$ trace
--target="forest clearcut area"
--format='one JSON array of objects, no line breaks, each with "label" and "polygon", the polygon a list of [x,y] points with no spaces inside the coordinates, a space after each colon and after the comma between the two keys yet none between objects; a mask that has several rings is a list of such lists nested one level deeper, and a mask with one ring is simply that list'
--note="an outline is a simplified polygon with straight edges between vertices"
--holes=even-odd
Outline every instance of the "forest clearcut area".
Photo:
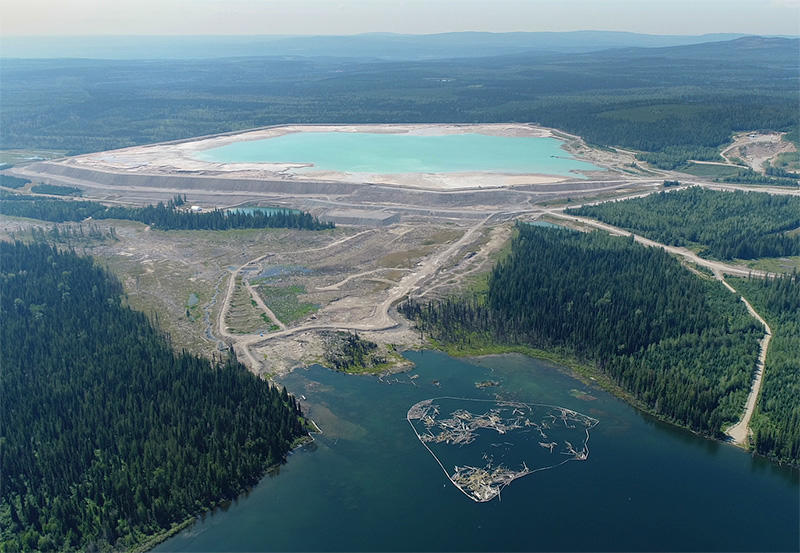
[{"label": "forest clearcut area", "polygon": [[225,352],[210,359],[172,350],[171,344],[144,316],[121,303],[122,285],[90,260],[48,245],[0,242],[3,326],[0,352],[3,435],[2,468],[3,492],[0,502],[0,538],[6,551],[56,551],[134,547],[223,502],[232,499],[258,481],[268,467],[282,462],[295,441],[308,433],[295,398],[255,376]]},{"label": "forest clearcut area", "polygon": [[[800,464],[800,407],[797,388],[800,243],[796,39],[745,37],[730,41],[600,51],[500,53],[493,58],[405,59],[252,57],[185,60],[4,60],[0,65],[0,264],[2,332],[2,420],[0,537],[7,551],[147,549],[218,505],[226,507],[161,547],[215,549],[240,538],[243,551],[261,547],[246,540],[265,531],[281,545],[297,544],[296,524],[321,526],[358,512],[357,539],[342,538],[340,549],[386,542],[368,533],[394,517],[378,507],[388,489],[409,512],[439,524],[431,508],[450,504],[449,493],[483,502],[527,487],[532,472],[565,510],[592,482],[603,481],[620,450],[635,468],[661,457],[645,442],[673,435],[693,453],[676,448],[675,478],[702,464],[720,499],[767,483],[783,508],[774,527],[796,529],[791,500],[779,499],[796,491],[796,478],[777,464]],[[656,527],[636,488],[602,494],[617,505],[601,543],[615,545],[625,526]],[[266,519],[247,519],[236,536],[215,541],[215,518],[265,500],[264,490],[285,490],[280,482],[292,482],[281,506],[299,502],[296,513],[263,502]],[[310,139],[349,143],[347,157],[328,144],[298,159],[290,149],[264,157],[227,150]],[[530,550],[503,507],[484,536],[509,536],[508,549]],[[314,429],[319,439],[279,479],[261,479]],[[670,546],[714,549],[700,515],[694,538]],[[562,459],[580,461],[571,493],[561,494]],[[488,160],[492,143],[508,154],[527,141],[543,149]],[[386,480],[385,469],[401,458],[414,478]],[[453,142],[432,162],[423,155],[441,137]],[[547,543],[555,548],[575,529],[571,521]],[[528,358],[479,356],[512,352],[548,359],[559,366]],[[384,450],[362,440],[379,426]],[[528,517],[524,493],[507,504]],[[378,462],[354,471],[368,447]],[[431,548],[405,531],[408,549]],[[376,485],[367,490],[359,476],[374,470]],[[417,483],[432,495],[420,512]],[[632,537],[631,550],[651,543],[651,536]],[[329,546],[307,532],[309,550]],[[648,484],[655,491],[673,485],[659,477]],[[430,347],[471,359],[462,364]],[[472,404],[475,395],[492,403],[486,410]],[[436,402],[457,391],[458,405]],[[733,444],[771,459],[752,459]],[[717,509],[727,525],[741,520]],[[784,532],[771,549],[786,549]]]}]

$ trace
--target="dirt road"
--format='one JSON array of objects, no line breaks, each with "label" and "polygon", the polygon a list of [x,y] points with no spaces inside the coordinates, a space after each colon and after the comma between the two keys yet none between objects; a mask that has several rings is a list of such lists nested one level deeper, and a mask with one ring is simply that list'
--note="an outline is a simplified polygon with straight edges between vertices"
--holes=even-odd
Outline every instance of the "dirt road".
[{"label": "dirt road", "polygon": [[[237,278],[245,268],[259,262],[274,254],[270,252],[258,256],[244,263],[231,273],[217,318],[217,332],[228,344],[232,345],[237,354],[244,356],[243,362],[253,371],[257,373],[261,365],[252,354],[248,346],[259,336],[247,334],[243,335],[228,333],[225,321],[229,313],[233,296],[235,291]],[[266,305],[254,289],[246,282],[247,288],[255,302],[269,318],[285,332],[286,327]],[[345,243],[373,231],[367,230],[340,239],[321,247],[304,250],[298,253],[307,253],[325,250]]]},{"label": "dirt road", "polygon": [[285,330],[286,328],[285,324],[279,320],[272,310],[264,303],[261,297],[249,282],[245,282],[245,286],[249,293],[252,299],[260,309],[264,312],[274,325],[278,326],[280,330]]},{"label": "dirt road", "polygon": [[745,410],[739,422],[727,430],[727,434],[731,437],[735,444],[746,447],[748,442],[749,426],[761,388],[766,357],[772,334],[769,325],[744,297],[739,295],[737,291],[724,279],[724,275],[746,276],[750,275],[762,277],[769,277],[769,273],[748,268],[705,259],[684,248],[665,245],[611,225],[586,218],[567,215],[553,209],[547,213],[554,217],[578,222],[621,236],[633,236],[636,241],[645,245],[653,247],[659,247],[675,255],[681,256],[699,265],[711,269],[715,277],[730,291],[740,297],[750,314],[762,324],[765,330],[765,334],[760,343],[760,349],[752,385],[745,406]]},{"label": "dirt road", "polygon": [[618,227],[587,218],[564,214],[561,209],[544,211],[550,216],[561,219],[579,223],[603,230],[611,234],[621,236],[633,236],[635,241],[647,246],[661,248],[672,254],[683,257],[696,264],[721,273],[745,277],[749,275],[767,277],[768,273],[743,266],[728,264],[699,257],[693,252],[685,248],[666,245],[652,240]]},{"label": "dirt road", "polygon": [[[384,300],[373,308],[371,316],[345,324],[309,323],[288,329],[281,323],[282,329],[263,336],[256,334],[233,335],[227,332],[224,321],[229,311],[235,288],[237,276],[247,267],[262,260],[272,254],[264,254],[243,264],[231,274],[219,314],[217,324],[220,334],[239,353],[243,355],[243,360],[253,372],[259,373],[261,365],[252,354],[251,348],[272,341],[311,331],[326,330],[379,331],[392,329],[401,324],[390,316],[390,310],[395,303],[413,291],[418,289],[448,263],[459,252],[473,241],[477,232],[488,223],[496,214],[490,214],[479,222],[470,227],[460,238],[440,251],[432,253],[416,267],[412,269],[398,282],[391,281],[394,286],[387,290]],[[311,249],[306,252],[319,251],[340,245],[370,231],[364,231],[336,241],[320,248]],[[267,316],[275,316],[260,299],[255,301]],[[351,277],[361,276],[366,273],[359,273]]]},{"label": "dirt road", "polygon": [[[739,421],[725,431],[732,439],[734,443],[743,447],[748,447],[750,431],[749,425],[760,393],[766,358],[772,335],[771,329],[765,320],[755,310],[743,295],[740,299],[746,306],[751,315],[758,320],[763,326],[765,330],[765,334],[760,343],[760,347],[755,374],[750,391],[747,398],[745,406],[745,411]],[[739,293],[723,279],[722,280],[726,287],[734,293]]]}]

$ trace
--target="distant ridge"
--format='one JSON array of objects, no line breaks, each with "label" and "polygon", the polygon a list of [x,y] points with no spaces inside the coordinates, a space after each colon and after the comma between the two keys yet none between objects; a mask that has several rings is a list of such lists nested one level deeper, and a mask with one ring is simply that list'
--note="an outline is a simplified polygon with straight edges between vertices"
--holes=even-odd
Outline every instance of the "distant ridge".
[{"label": "distant ridge", "polygon": [[586,53],[609,49],[674,47],[747,38],[745,34],[655,35],[610,31],[574,31],[570,32],[526,32],[504,33],[465,32],[418,35],[375,33],[341,36],[288,36],[274,35],[252,36],[97,36],[72,37],[4,36],[0,38],[0,58],[79,58],[102,59],[193,59],[239,57],[332,57],[387,60],[421,60],[501,56],[535,52],[550,53]]},{"label": "distant ridge", "polygon": [[676,57],[687,59],[697,58],[702,59],[730,58],[736,52],[749,56],[761,51],[765,52],[782,51],[791,56],[800,57],[800,38],[751,36],[744,36],[735,39],[664,47],[648,48],[626,48],[609,50],[605,53],[616,56],[627,55],[632,57],[643,56]]}]

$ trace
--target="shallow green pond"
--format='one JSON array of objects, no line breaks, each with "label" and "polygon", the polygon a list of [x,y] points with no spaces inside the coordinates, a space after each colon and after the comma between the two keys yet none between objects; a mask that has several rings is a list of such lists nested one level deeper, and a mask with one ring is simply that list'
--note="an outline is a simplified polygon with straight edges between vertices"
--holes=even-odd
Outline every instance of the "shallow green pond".
[{"label": "shallow green pond", "polygon": [[400,134],[332,132],[299,132],[266,139],[237,142],[199,152],[194,157],[207,161],[226,163],[249,162],[300,163],[313,164],[313,170],[390,174],[403,173],[439,173],[484,171],[510,173],[539,173],[564,176],[581,176],[577,172],[603,169],[575,158],[562,148],[563,142],[555,138],[490,136],[476,133],[430,136]]}]

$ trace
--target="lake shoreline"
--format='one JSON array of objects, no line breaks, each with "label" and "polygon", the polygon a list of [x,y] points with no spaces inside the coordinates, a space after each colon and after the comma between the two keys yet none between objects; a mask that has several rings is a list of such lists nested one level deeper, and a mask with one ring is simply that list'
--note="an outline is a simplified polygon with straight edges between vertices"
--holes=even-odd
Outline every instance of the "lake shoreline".
[{"label": "lake shoreline", "polygon": [[[720,443],[727,444],[757,455],[754,451],[749,448],[739,446],[723,439],[713,436],[697,432],[686,426],[669,419],[651,409],[645,404],[612,380],[589,362],[583,362],[570,355],[524,346],[510,346],[497,345],[462,348],[439,343],[432,340],[431,349],[439,351],[455,358],[470,360],[476,360],[495,356],[499,357],[517,354],[552,363],[558,371],[576,379],[588,386],[596,386],[629,404],[638,411],[666,424],[685,430],[698,437]],[[759,456],[779,466],[784,466],[767,457]],[[421,351],[417,348],[409,348],[410,351]]]},{"label": "lake shoreline", "polygon": [[[557,185],[564,182],[585,180],[588,175],[599,175],[601,180],[612,177],[606,173],[610,167],[616,165],[590,148],[578,137],[550,128],[528,123],[424,124],[418,123],[392,124],[287,124],[124,148],[97,153],[84,154],[56,161],[61,165],[112,174],[142,173],[152,176],[170,176],[190,174],[206,177],[267,180],[284,183],[295,182],[391,185],[413,189],[434,190],[472,190],[486,188],[505,188],[523,185]],[[317,170],[308,162],[219,162],[203,158],[203,153],[217,148],[294,135],[317,133],[368,134],[414,136],[423,138],[472,134],[498,138],[535,138],[553,140],[561,143],[557,157],[572,158],[576,165],[574,169],[556,174],[528,169],[516,172],[465,169],[452,172],[353,172],[333,170]]]},{"label": "lake shoreline", "polygon": [[[588,390],[565,369],[528,356],[516,355],[469,362],[426,347],[423,352],[405,351],[406,357],[416,365],[412,371],[382,380],[377,376],[356,378],[317,364],[285,375],[280,381],[293,393],[307,396],[308,415],[324,429],[325,435],[314,435],[317,444],[292,455],[278,477],[263,479],[253,491],[156,547],[154,552],[241,551],[407,550],[517,550],[570,551],[600,549],[648,550],[655,536],[666,550],[737,550],[787,550],[794,543],[797,476],[732,449],[657,422],[599,387]],[[503,400],[563,406],[600,420],[590,439],[587,463],[566,463],[563,468],[516,480],[497,502],[476,503],[458,490],[414,434],[408,422],[409,407],[432,398],[447,397],[494,401]],[[501,451],[508,439],[491,432],[484,446],[471,451],[458,446],[440,459],[451,475],[453,466],[476,467],[495,461],[502,463]],[[760,525],[777,539],[753,536],[740,542],[735,531],[748,521]],[[599,516],[597,533],[575,533],[574,520]],[[549,532],[523,533],[514,531],[535,519]],[[686,485],[702,491],[699,500],[683,506]],[[445,510],[463,524],[442,526],[438,516]],[[766,513],[755,503],[774,504],[783,515]],[[475,382],[500,381],[500,388],[478,389]],[[576,388],[596,397],[587,403],[574,393]],[[708,536],[708,523],[719,527],[723,536]],[[533,470],[532,458],[520,448],[520,457]],[[540,453],[535,437],[523,447]],[[725,508],[753,497],[734,513]],[[690,527],[686,536],[671,530],[681,525]],[[741,488],[728,486],[733,477],[743,480]],[[657,472],[641,468],[663,464]],[[445,418],[458,406],[442,410]],[[551,462],[563,460],[557,451]],[[633,533],[623,532],[633,521]]]},{"label": "lake shoreline", "polygon": [[238,492],[234,498],[221,500],[212,506],[204,509],[199,513],[175,523],[169,528],[150,536],[137,544],[132,545],[127,551],[131,553],[147,553],[159,545],[195,523],[199,517],[212,514],[219,508],[239,499],[246,493],[255,487],[272,471],[280,467],[293,452],[315,442],[312,434],[317,433],[322,434],[322,430],[313,419],[305,419],[312,424],[314,429],[307,428],[307,434],[295,439],[283,462],[268,466],[254,484]]},{"label": "lake shoreline", "polygon": [[[552,363],[557,370],[578,380],[588,386],[597,386],[601,389],[624,401],[639,411],[659,421],[687,431],[696,436],[716,442],[732,445],[738,448],[757,455],[754,451],[747,447],[737,445],[724,439],[694,431],[688,427],[663,416],[649,408],[647,405],[617,384],[601,371],[586,361],[581,361],[570,355],[525,346],[497,345],[462,348],[437,342],[431,339],[428,347],[406,347],[401,351],[423,351],[427,349],[440,352],[457,359],[474,360],[492,357],[500,357],[517,354]],[[384,364],[371,370],[339,371],[349,375],[364,375],[380,377],[386,375],[410,372],[415,368],[414,362],[402,363]],[[776,465],[784,466],[769,458],[763,457]]]},{"label": "lake shoreline", "polygon": [[[735,444],[696,432],[685,426],[676,423],[652,411],[642,402],[615,383],[610,378],[588,362],[581,361],[570,355],[525,346],[497,345],[462,348],[431,341],[428,347],[404,348],[401,353],[409,351],[421,352],[426,350],[435,351],[470,362],[497,357],[501,358],[518,355],[547,362],[561,374],[574,378],[589,387],[597,387],[630,405],[639,412],[669,425],[689,432],[695,436],[719,443]],[[224,502],[220,502],[202,513],[175,524],[169,529],[150,537],[129,550],[135,553],[146,553],[194,524],[200,516],[213,514]],[[387,364],[390,366],[381,366],[379,370],[358,372],[339,371],[320,365],[325,369],[334,372],[339,372],[348,376],[371,376],[379,378],[385,375],[409,373],[415,369],[416,363],[406,359],[405,363]],[[308,435],[297,442],[289,453],[306,446],[314,441],[312,433],[322,433],[321,429],[313,420],[307,419],[316,426],[316,431],[309,431]],[[281,464],[267,467],[259,482],[272,470]],[[778,466],[784,465],[763,456],[757,455]],[[234,500],[238,499],[248,490],[242,490]],[[756,456],[755,452],[746,450]]]}]

